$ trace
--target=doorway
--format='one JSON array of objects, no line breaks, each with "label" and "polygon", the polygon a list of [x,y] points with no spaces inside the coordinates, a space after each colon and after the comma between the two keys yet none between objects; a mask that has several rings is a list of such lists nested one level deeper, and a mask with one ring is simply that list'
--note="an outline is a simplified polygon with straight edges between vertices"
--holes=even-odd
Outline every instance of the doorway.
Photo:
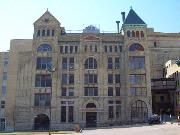
[{"label": "doorway", "polygon": [[97,125],[97,112],[86,112],[86,127],[96,127]]},{"label": "doorway", "polygon": [[34,129],[37,130],[49,130],[50,125],[50,121],[48,116],[45,114],[40,114],[36,116],[34,120]]}]

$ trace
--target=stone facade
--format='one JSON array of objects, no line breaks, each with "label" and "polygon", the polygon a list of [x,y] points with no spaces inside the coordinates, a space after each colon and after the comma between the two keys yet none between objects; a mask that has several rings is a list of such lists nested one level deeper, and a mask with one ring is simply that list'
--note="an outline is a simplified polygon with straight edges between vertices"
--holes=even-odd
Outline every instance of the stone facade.
[{"label": "stone facade", "polygon": [[[38,130],[49,129],[53,130],[66,129],[74,129],[74,124],[78,123],[83,127],[118,125],[133,122],[146,122],[152,111],[151,82],[151,78],[159,78],[162,74],[164,61],[170,58],[178,57],[179,49],[177,50],[179,43],[176,38],[180,36],[180,34],[176,34],[156,33],[146,25],[132,9],[131,9],[122,26],[122,33],[101,33],[93,31],[93,27],[85,33],[65,33],[65,29],[61,25],[59,21],[47,10],[34,24],[34,32],[33,39],[12,40],[9,57],[7,96],[6,118],[9,124],[7,126],[8,130]],[[171,52],[168,58],[164,57],[169,49]],[[134,19],[136,21],[129,21]]]}]

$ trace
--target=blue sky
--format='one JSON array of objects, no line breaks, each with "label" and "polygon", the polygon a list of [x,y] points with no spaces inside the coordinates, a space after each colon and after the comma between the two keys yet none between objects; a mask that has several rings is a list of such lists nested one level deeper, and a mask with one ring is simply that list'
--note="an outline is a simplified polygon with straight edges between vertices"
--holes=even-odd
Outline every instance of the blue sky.
[{"label": "blue sky", "polygon": [[66,30],[82,30],[86,26],[92,24],[100,27],[101,31],[116,31],[116,25],[115,21],[119,19],[122,23],[121,15],[121,11],[125,11],[127,16],[128,11],[129,11],[131,6],[142,19],[147,23],[148,27],[153,27],[155,31],[160,32],[166,32],[171,33],[180,32],[180,0],[0,0],[0,19],[1,17],[0,28],[1,32],[0,33],[0,51],[4,51],[9,50],[10,42],[11,39],[31,39],[33,35],[33,23],[46,11],[47,7],[51,13],[61,22],[61,26],[64,26]]}]

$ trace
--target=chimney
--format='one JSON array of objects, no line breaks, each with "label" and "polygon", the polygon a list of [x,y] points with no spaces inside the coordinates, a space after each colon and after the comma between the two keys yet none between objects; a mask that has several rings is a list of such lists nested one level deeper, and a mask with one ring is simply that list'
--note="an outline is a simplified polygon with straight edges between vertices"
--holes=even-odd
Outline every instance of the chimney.
[{"label": "chimney", "polygon": [[116,21],[117,25],[117,31],[119,35],[119,27],[120,21]]},{"label": "chimney", "polygon": [[121,12],[122,16],[122,20],[124,24],[125,18],[125,12]]}]

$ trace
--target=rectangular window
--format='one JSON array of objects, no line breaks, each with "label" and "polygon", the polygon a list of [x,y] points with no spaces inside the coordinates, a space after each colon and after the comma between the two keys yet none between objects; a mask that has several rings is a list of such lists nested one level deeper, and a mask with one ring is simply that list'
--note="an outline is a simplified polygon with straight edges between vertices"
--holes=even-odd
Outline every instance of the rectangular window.
[{"label": "rectangular window", "polygon": [[129,57],[129,65],[130,69],[145,69],[145,57],[144,56],[140,57],[139,56],[137,57],[138,56],[134,57],[136,56],[131,57],[133,56]]},{"label": "rectangular window", "polygon": [[104,46],[104,51],[107,52],[107,46]]},{"label": "rectangular window", "polygon": [[8,60],[5,60],[4,63],[4,64],[5,69],[8,65]]},{"label": "rectangular window", "polygon": [[45,36],[45,30],[42,30],[42,36]]},{"label": "rectangular window", "polygon": [[7,80],[7,72],[3,72],[3,80]]},{"label": "rectangular window", "polygon": [[46,75],[43,75],[37,74],[35,80],[35,87],[51,87],[52,85],[52,79],[50,74]]},{"label": "rectangular window", "polygon": [[5,101],[2,100],[1,103],[1,108],[5,108]]},{"label": "rectangular window", "polygon": [[120,118],[121,114],[121,102],[120,101],[116,101],[116,118]]},{"label": "rectangular window", "polygon": [[96,84],[98,79],[98,78],[97,74],[85,74],[84,77],[84,84]]},{"label": "rectangular window", "polygon": [[113,113],[114,115],[113,106],[109,106],[108,110],[109,114],[108,112],[108,117],[109,119],[113,119],[114,117]]},{"label": "rectangular window", "polygon": [[115,83],[120,83],[120,74],[115,74]]},{"label": "rectangular window", "polygon": [[98,88],[96,87],[85,87],[84,90],[84,95],[87,96],[98,96]]},{"label": "rectangular window", "polygon": [[115,69],[119,69],[120,67],[120,59],[121,58],[117,57],[115,59]]},{"label": "rectangular window", "polygon": [[146,82],[146,78],[145,74],[131,74],[129,78],[130,83],[133,84],[142,84]]},{"label": "rectangular window", "polygon": [[0,131],[5,131],[6,127],[6,125],[5,118],[0,118]]},{"label": "rectangular window", "polygon": [[74,74],[69,74],[69,84],[74,84]]},{"label": "rectangular window", "polygon": [[116,92],[116,96],[120,96],[120,87],[117,87],[115,88]]},{"label": "rectangular window", "polygon": [[145,87],[131,87],[130,90],[130,94],[133,96],[147,96],[147,91]]},{"label": "rectangular window", "polygon": [[75,46],[75,52],[76,54],[78,50],[78,46]]},{"label": "rectangular window", "polygon": [[51,68],[52,58],[48,57],[38,57],[37,60],[36,65],[36,69],[43,69],[43,70],[47,69],[47,70]]},{"label": "rectangular window", "polygon": [[97,52],[97,46],[95,46],[95,52]]},{"label": "rectangular window", "polygon": [[62,84],[68,84],[68,78],[67,74],[62,74]]},{"label": "rectangular window", "polygon": [[65,53],[68,53],[68,46],[65,46]]},{"label": "rectangular window", "polygon": [[62,61],[62,69],[67,69],[68,67],[68,65],[67,58],[63,58]]},{"label": "rectangular window", "polygon": [[113,61],[112,57],[109,57],[108,60],[108,69],[112,69],[113,67]]},{"label": "rectangular window", "polygon": [[112,52],[112,46],[109,46],[109,52]]},{"label": "rectangular window", "polygon": [[73,53],[73,46],[70,46],[70,53]]},{"label": "rectangular window", "polygon": [[37,33],[37,37],[41,36],[40,35],[40,30],[38,30]]},{"label": "rectangular window", "polygon": [[50,102],[52,102],[50,100],[51,96],[50,98],[50,93],[36,93],[34,99],[35,102],[34,103],[35,106],[43,106],[41,107],[46,106],[50,106]]},{"label": "rectangular window", "polygon": [[113,87],[108,87],[108,96],[113,96]]},{"label": "rectangular window", "polygon": [[48,28],[47,32],[47,36],[50,36],[50,30]]},{"label": "rectangular window", "polygon": [[65,47],[61,46],[60,47],[60,53],[63,53],[63,48]]},{"label": "rectangular window", "polygon": [[74,110],[74,107],[72,106],[68,106],[68,122],[73,122],[74,120],[73,114]]},{"label": "rectangular window", "polygon": [[115,52],[118,52],[117,46],[114,47]]},{"label": "rectangular window", "polygon": [[119,52],[122,52],[122,46],[119,46]]},{"label": "rectangular window", "polygon": [[2,95],[6,95],[6,88],[7,90],[6,86],[3,85],[2,88]]},{"label": "rectangular window", "polygon": [[108,74],[108,83],[111,84],[113,83],[113,74]]},{"label": "rectangular window", "polygon": [[61,106],[61,122],[66,122],[66,106]]},{"label": "rectangular window", "polygon": [[69,69],[74,69],[74,58],[70,57],[72,58],[69,58]]},{"label": "rectangular window", "polygon": [[61,91],[62,89],[61,94],[61,96],[66,96],[67,90],[67,88],[66,87],[62,87]]},{"label": "rectangular window", "polygon": [[74,96],[74,88],[73,87],[69,87],[68,91],[69,89],[69,96]]},{"label": "rectangular window", "polygon": [[56,35],[55,34],[54,30],[52,30],[52,36]]}]

